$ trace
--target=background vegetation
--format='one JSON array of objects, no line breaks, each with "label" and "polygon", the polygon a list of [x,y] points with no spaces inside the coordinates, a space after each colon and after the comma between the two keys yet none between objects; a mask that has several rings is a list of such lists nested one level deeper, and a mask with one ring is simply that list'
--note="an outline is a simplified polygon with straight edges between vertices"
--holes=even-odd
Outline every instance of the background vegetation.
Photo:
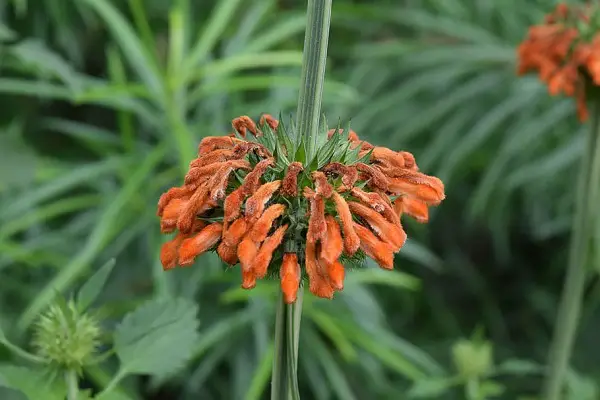
[{"label": "background vegetation", "polygon": [[[216,257],[205,256],[191,268],[164,273],[157,258],[162,238],[154,208],[162,191],[180,181],[201,137],[229,132],[229,120],[244,113],[255,118],[262,112],[287,115],[295,110],[304,25],[305,1],[285,0],[127,0],[0,0],[0,327],[11,341],[28,348],[30,323],[52,300],[56,290],[70,294],[112,256],[117,262],[99,302],[106,312],[106,330],[146,299],[191,298],[198,305],[199,333],[193,345],[178,350],[189,355],[185,364],[170,371],[144,371],[121,382],[124,397],[132,399],[267,399],[276,284],[262,283],[252,292],[241,291],[238,269],[225,270]],[[299,370],[303,399],[403,399],[428,394],[432,398],[517,398],[537,394],[564,275],[577,163],[584,141],[571,100],[550,97],[535,77],[515,77],[515,48],[529,25],[540,20],[555,2],[550,0],[369,0],[335,0],[324,103],[330,123],[351,119],[353,129],[370,142],[414,152],[421,169],[444,179],[448,197],[426,226],[406,222],[410,240],[398,256],[393,274],[370,268],[349,274],[344,292],[331,302],[305,298]],[[598,345],[600,286],[596,277],[590,283],[569,384],[571,400],[598,399],[600,349]],[[94,390],[104,387],[117,362],[111,358],[84,371],[84,385]],[[0,361],[18,363],[19,359],[0,347]],[[172,340],[172,352],[187,343]],[[600,268],[598,251],[590,268]]]}]

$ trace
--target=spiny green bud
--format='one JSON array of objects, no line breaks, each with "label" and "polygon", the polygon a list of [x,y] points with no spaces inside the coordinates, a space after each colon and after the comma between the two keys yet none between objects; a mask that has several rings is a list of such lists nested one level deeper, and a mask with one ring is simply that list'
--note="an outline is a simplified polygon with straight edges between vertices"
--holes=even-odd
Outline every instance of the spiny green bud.
[{"label": "spiny green bud", "polygon": [[490,342],[484,341],[477,341],[461,340],[453,345],[452,349],[453,361],[459,373],[464,377],[480,377],[486,375],[492,367],[493,362],[492,355],[492,346]]},{"label": "spiny green bud", "polygon": [[69,369],[81,370],[82,366],[90,362],[91,358],[95,354],[100,343],[101,330],[97,319],[88,313],[80,313],[73,301],[54,303],[45,313],[44,312],[34,326],[33,345],[37,354],[53,364]]}]

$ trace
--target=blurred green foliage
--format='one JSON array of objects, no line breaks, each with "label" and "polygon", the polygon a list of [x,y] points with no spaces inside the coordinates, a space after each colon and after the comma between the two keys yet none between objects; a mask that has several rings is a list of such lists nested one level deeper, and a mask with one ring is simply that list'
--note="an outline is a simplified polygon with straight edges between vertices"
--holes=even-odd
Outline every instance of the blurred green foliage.
[{"label": "blurred green foliage", "polygon": [[[190,352],[189,362],[165,378],[127,377],[121,383],[128,399],[261,399],[268,395],[272,353],[272,331],[277,283],[261,282],[254,291],[241,291],[238,269],[226,270],[215,256],[204,256],[194,267],[163,273],[158,257],[161,238],[154,209],[161,191],[180,182],[202,136],[228,133],[230,120],[237,116],[295,112],[306,2],[286,0],[171,0],[0,0],[0,327],[11,341],[28,348],[31,324],[58,292],[74,293],[93,272],[114,256],[117,263],[99,299],[108,316],[108,329],[147,299],[191,299],[198,305],[199,335],[192,346],[173,337],[173,353]],[[309,399],[502,398],[531,398],[537,393],[563,278],[577,164],[584,142],[571,100],[550,97],[535,77],[515,77],[515,47],[531,24],[539,21],[555,2],[548,0],[371,0],[335,0],[323,107],[330,121],[352,121],[352,128],[368,141],[413,152],[422,170],[445,179],[448,197],[426,226],[406,222],[410,240],[397,258],[393,274],[370,268],[350,273],[344,291],[331,302],[305,297],[299,369],[302,396]],[[569,382],[569,399],[598,399],[598,345],[600,287],[594,278],[587,291],[586,306]],[[106,385],[117,368],[117,358],[85,370],[85,384],[94,392]],[[0,384],[19,374],[15,367],[0,367]],[[481,327],[489,342],[463,340]],[[19,359],[0,347],[0,360],[14,363]],[[485,368],[465,375],[464,367],[484,362]],[[600,251],[596,251],[592,268],[600,268]]]}]

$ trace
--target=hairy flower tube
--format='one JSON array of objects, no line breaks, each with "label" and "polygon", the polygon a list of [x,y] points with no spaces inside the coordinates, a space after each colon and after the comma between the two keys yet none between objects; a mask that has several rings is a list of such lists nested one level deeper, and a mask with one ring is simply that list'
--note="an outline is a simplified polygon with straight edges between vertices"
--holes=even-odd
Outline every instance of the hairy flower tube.
[{"label": "hairy flower tube", "polygon": [[164,270],[192,264],[198,255],[214,249],[223,261],[230,265],[241,264],[242,288],[250,289],[256,285],[256,280],[269,276],[279,278],[286,303],[294,303],[302,280],[307,278],[310,292],[319,297],[332,299],[334,292],[343,289],[345,273],[344,264],[371,257],[384,269],[393,269],[393,257],[404,245],[406,238],[400,219],[401,215],[410,215],[420,222],[428,222],[428,207],[439,204],[445,197],[443,184],[438,178],[421,173],[411,153],[374,146],[359,139],[354,131],[338,128],[323,132],[320,145],[313,155],[308,154],[304,138],[294,142],[294,126],[288,129],[271,116],[262,115],[259,126],[246,115],[232,121],[234,132],[226,136],[204,138],[199,145],[198,157],[192,161],[182,186],[171,188],[160,197],[157,210],[163,234],[178,231],[174,238],[163,245],[160,256]]},{"label": "hairy flower tube", "polygon": [[550,94],[555,95],[562,93],[576,98],[578,115],[581,121],[585,121],[588,117],[588,111],[586,105],[587,85],[592,84],[600,87],[600,6],[596,2],[585,5],[573,5],[559,4],[551,14],[547,15],[543,24],[530,27],[527,37],[520,45],[518,49],[518,56],[519,60],[518,73],[523,74],[536,70],[541,80],[546,83]]}]

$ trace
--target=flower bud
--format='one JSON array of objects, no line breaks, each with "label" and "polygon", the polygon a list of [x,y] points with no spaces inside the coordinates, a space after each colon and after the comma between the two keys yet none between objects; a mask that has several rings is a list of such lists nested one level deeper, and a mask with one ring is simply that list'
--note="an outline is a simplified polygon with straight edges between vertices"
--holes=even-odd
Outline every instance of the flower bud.
[{"label": "flower bud", "polygon": [[478,342],[465,340],[461,340],[453,345],[452,350],[453,361],[459,373],[464,377],[470,378],[475,377],[480,377],[488,373],[492,367],[493,362],[492,355],[492,345],[488,342]]},{"label": "flower bud", "polygon": [[33,345],[37,354],[51,363],[65,368],[80,371],[82,367],[90,362],[100,344],[101,329],[97,320],[94,316],[78,311],[74,301],[54,303],[45,313],[44,312],[34,326]]}]

